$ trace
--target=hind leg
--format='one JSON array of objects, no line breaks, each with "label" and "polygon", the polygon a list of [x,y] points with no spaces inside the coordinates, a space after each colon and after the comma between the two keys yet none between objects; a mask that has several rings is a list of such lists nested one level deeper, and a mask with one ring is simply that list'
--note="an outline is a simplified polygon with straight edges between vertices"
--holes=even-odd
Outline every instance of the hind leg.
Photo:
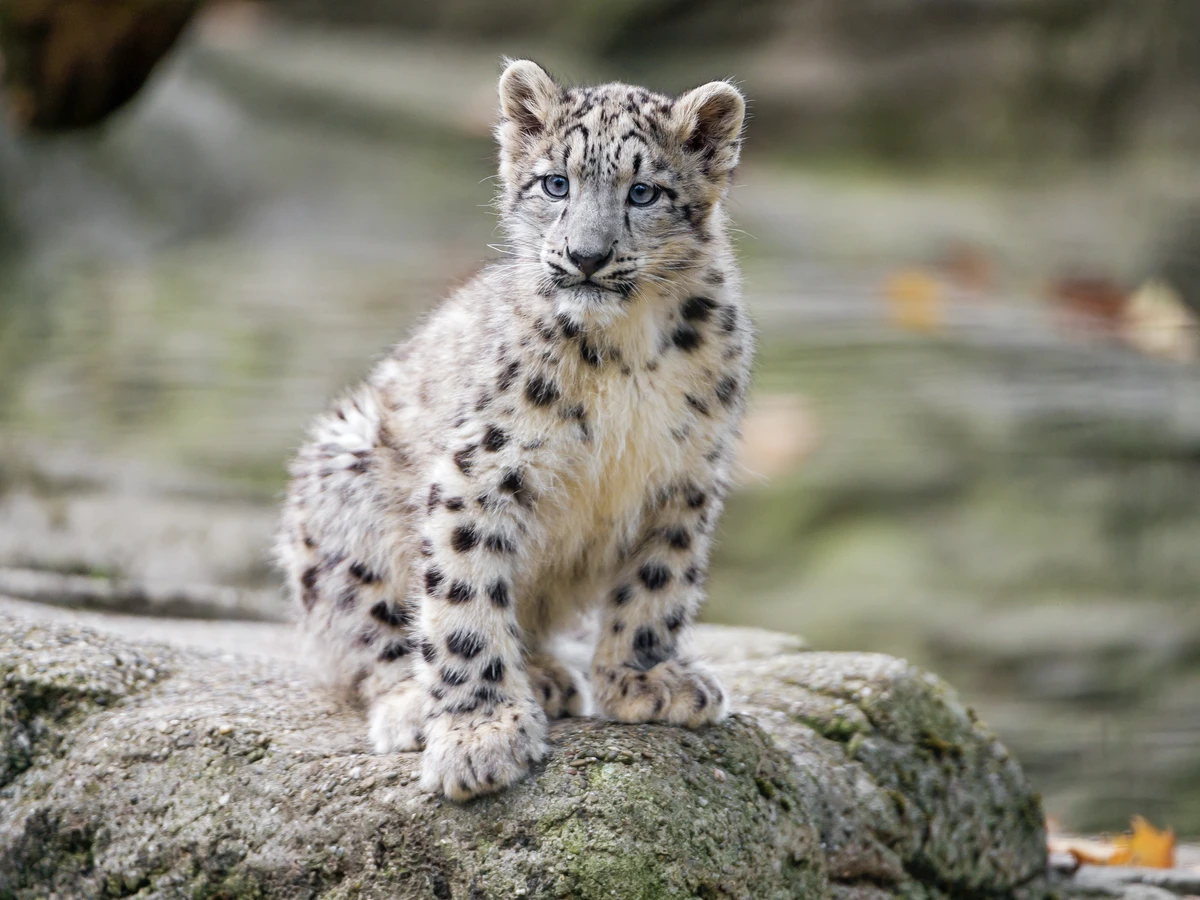
[{"label": "hind leg", "polygon": [[372,746],[376,753],[407,752],[421,751],[424,747],[425,739],[422,726],[424,713],[424,692],[414,680],[397,686],[375,698],[371,703],[368,715],[369,737]]},{"label": "hind leg", "polygon": [[548,653],[543,651],[531,654],[526,661],[526,671],[535,696],[549,719],[586,715],[589,707],[586,681],[581,673]]}]

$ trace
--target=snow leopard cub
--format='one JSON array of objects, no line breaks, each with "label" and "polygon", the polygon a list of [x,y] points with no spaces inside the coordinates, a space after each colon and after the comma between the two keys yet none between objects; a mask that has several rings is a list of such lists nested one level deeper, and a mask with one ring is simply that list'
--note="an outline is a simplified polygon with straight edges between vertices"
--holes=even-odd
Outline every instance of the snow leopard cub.
[{"label": "snow leopard cub", "polygon": [[[369,735],[377,752],[424,750],[422,784],[457,801],[504,789],[544,756],[548,717],[584,714],[591,697],[599,714],[618,720],[699,727],[726,715],[726,698],[716,679],[685,654],[685,640],[700,604],[711,542],[728,484],[754,349],[723,207],[740,152],[745,101],[733,85],[714,81],[673,99],[632,85],[566,88],[530,61],[513,61],[499,80],[500,207],[509,253],[448,298],[356,388],[318,419],[295,461],[277,549],[304,626],[326,653],[334,676],[354,689],[369,707]],[[600,634],[587,679],[550,654],[549,639],[590,615]]]}]

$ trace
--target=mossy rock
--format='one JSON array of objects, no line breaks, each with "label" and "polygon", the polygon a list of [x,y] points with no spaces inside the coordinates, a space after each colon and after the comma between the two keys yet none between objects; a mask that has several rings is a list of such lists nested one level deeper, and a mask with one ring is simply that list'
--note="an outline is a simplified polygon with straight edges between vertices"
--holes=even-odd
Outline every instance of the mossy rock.
[{"label": "mossy rock", "polygon": [[708,629],[701,640],[730,689],[738,712],[725,723],[698,732],[579,719],[554,724],[550,756],[530,778],[506,793],[459,807],[422,792],[417,785],[418,755],[371,756],[358,715],[309,685],[301,668],[279,660],[255,660],[128,641],[71,626],[45,626],[0,616],[0,731],[8,767],[0,794],[0,897],[385,898],[790,898],[840,896],[1028,895],[1042,892],[1045,855],[1040,805],[1015,761],[937,679],[888,656],[805,652],[781,636],[747,629]]}]

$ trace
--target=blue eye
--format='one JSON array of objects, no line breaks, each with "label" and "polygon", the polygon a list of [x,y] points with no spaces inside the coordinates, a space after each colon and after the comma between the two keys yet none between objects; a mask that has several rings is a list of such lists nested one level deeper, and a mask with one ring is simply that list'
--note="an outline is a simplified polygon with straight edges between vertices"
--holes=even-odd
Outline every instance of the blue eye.
[{"label": "blue eye", "polygon": [[565,176],[554,174],[545,176],[542,180],[542,186],[546,194],[553,198],[558,199],[566,197],[569,191],[569,181]]},{"label": "blue eye", "polygon": [[643,183],[635,183],[631,188],[629,192],[629,201],[636,206],[649,206],[657,200],[660,194],[660,189],[656,186]]}]

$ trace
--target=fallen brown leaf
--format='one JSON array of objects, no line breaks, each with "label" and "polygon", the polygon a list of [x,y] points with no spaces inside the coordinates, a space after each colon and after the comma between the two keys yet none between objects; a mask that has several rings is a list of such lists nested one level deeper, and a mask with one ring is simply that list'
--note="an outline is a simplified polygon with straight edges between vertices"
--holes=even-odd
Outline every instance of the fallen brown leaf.
[{"label": "fallen brown leaf", "polygon": [[1063,277],[1050,283],[1047,289],[1050,301],[1067,316],[1062,324],[1067,328],[1111,334],[1119,332],[1122,320],[1128,301],[1128,293],[1122,286],[1107,278],[1096,276]]},{"label": "fallen brown leaf", "polygon": [[948,280],[957,287],[965,291],[980,294],[989,292],[995,286],[995,267],[991,258],[981,247],[967,242],[954,242],[948,246],[939,262],[939,268]]}]

